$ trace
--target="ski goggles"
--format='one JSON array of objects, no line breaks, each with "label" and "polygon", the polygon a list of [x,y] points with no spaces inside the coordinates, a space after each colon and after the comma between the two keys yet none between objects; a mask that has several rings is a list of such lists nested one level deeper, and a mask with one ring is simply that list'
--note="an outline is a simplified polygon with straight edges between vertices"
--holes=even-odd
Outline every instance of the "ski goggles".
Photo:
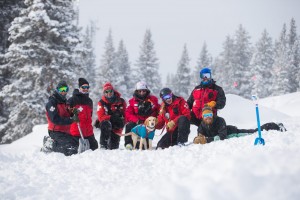
[{"label": "ski goggles", "polygon": [[172,94],[168,94],[164,96],[161,98],[165,101],[172,98]]},{"label": "ski goggles", "polygon": [[60,92],[68,92],[69,88],[66,86],[64,86],[56,89]]},{"label": "ski goggles", "polygon": [[114,91],[112,90],[106,90],[104,91],[106,94],[111,93]]},{"label": "ski goggles", "polygon": [[205,113],[207,114],[203,114],[203,118],[208,118],[208,117],[212,118],[213,117],[213,113]]},{"label": "ski goggles", "polygon": [[200,74],[200,78],[203,79],[205,78],[210,79],[211,78],[211,74],[209,73],[202,73],[204,74]]},{"label": "ski goggles", "polygon": [[87,86],[81,86],[82,89],[89,89],[91,87]]}]

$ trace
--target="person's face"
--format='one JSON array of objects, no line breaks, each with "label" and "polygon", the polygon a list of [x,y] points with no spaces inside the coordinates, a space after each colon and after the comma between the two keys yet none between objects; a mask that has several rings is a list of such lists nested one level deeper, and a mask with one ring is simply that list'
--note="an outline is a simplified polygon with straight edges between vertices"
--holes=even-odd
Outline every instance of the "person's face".
[{"label": "person's face", "polygon": [[62,96],[66,96],[69,89],[68,86],[63,86],[59,88],[58,87],[58,91]]},{"label": "person's face", "polygon": [[147,90],[145,89],[140,89],[142,90],[137,90],[138,94],[142,97],[143,97],[147,94]]},{"label": "person's face", "polygon": [[162,98],[165,103],[169,105],[172,103],[172,94],[167,94],[169,95],[166,95],[163,97]]},{"label": "person's face", "polygon": [[207,114],[203,114],[203,119],[204,123],[208,125],[212,124],[213,120],[213,113],[205,113]]},{"label": "person's face", "polygon": [[85,84],[80,87],[80,91],[85,94],[88,93],[89,93],[89,85],[87,84]]},{"label": "person's face", "polygon": [[105,97],[109,98],[113,97],[113,90],[111,89],[107,89],[109,90],[105,90],[104,93]]}]

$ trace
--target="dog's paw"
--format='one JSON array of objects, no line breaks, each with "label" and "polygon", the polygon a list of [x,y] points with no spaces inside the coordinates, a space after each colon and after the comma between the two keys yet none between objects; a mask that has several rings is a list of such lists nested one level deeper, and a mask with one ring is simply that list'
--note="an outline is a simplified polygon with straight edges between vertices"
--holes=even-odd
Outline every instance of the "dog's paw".
[{"label": "dog's paw", "polygon": [[133,148],[132,144],[128,144],[124,147],[128,150],[132,150]]}]

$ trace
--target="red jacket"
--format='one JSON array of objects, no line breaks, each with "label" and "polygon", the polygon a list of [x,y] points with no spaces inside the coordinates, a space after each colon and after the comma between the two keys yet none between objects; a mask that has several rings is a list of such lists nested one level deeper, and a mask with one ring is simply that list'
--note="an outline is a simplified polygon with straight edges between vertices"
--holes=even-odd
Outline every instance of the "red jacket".
[{"label": "red jacket", "polygon": [[187,102],[190,108],[197,119],[202,119],[202,110],[205,104],[211,101],[215,101],[216,105],[213,109],[214,114],[216,115],[217,113],[217,109],[221,109],[225,107],[226,101],[225,93],[221,87],[215,84],[215,80],[214,82],[213,79],[211,84],[207,86],[200,85],[194,88]]},{"label": "red jacket", "polygon": [[[138,123],[139,121],[142,122],[150,116],[152,116],[157,117],[160,105],[159,106],[157,97],[152,95],[148,95],[144,100],[140,99],[135,96],[129,100],[129,104],[127,108],[126,107],[125,116],[126,122],[131,122]],[[144,103],[142,102],[150,103],[152,108],[151,109],[150,114],[143,116],[139,115],[139,107],[138,107],[140,103]]]},{"label": "red jacket", "polygon": [[[72,109],[74,107],[78,109],[78,114],[80,127],[82,131],[84,137],[86,137],[90,136],[94,134],[93,132],[92,121],[93,104],[92,100],[89,98],[87,94],[83,94],[78,91],[78,89],[75,89],[72,97],[68,99],[68,103]],[[77,124],[75,122],[71,124],[70,130],[70,134],[74,136],[80,136],[80,135]]]},{"label": "red jacket", "polygon": [[[166,127],[168,132],[172,133],[176,129],[178,125],[178,121],[179,117],[183,115],[187,117],[190,121],[191,117],[190,114],[190,110],[187,103],[182,97],[178,97],[174,95],[173,96],[173,102],[169,105],[164,102],[162,103],[160,111],[158,117],[158,122],[156,126],[157,129],[161,129],[166,124],[170,121],[172,120],[175,122],[175,126],[173,128],[169,130],[168,127]],[[167,119],[166,114],[167,113],[169,113],[169,119]]]},{"label": "red jacket", "polygon": [[[118,91],[114,90],[114,95],[116,96],[116,100],[112,103],[108,101],[105,97],[106,96],[102,96],[101,100],[98,103],[97,112],[98,120],[101,122],[106,120],[110,120],[111,115],[116,112],[120,112],[121,116],[125,116],[126,103],[124,99],[123,99]],[[123,128],[121,129],[113,129],[113,133],[114,132],[121,135]]]}]

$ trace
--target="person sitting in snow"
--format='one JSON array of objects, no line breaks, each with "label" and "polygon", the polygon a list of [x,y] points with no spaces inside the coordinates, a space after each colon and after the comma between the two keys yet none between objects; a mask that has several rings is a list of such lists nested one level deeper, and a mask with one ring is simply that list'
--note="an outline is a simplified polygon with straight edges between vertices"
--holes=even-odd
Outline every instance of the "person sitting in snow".
[{"label": "person sitting in snow", "polygon": [[126,105],[125,99],[121,98],[121,94],[116,90],[112,87],[111,83],[108,82],[103,85],[103,95],[98,103],[97,111],[98,119],[99,123],[100,123],[99,127],[101,131],[100,138],[100,148],[107,149],[119,149],[120,135],[123,130]]},{"label": "person sitting in snow", "polygon": [[44,144],[41,151],[48,153],[49,152],[59,152],[64,154],[68,156],[73,154],[77,152],[77,148],[76,143],[74,139],[70,134],[70,126],[76,118],[72,118],[67,106],[66,101],[66,96],[69,90],[68,84],[64,81],[60,81],[52,95],[50,96],[48,101],[46,105],[46,115],[48,122],[48,130],[49,136],[44,136]]},{"label": "person sitting in snow", "polygon": [[[133,96],[130,100],[125,112],[125,119],[127,123],[125,129],[125,133],[129,133],[133,127],[134,127],[139,124],[143,124],[146,119],[150,116],[157,117],[159,109],[160,106],[158,102],[158,98],[150,94],[150,91],[146,83],[142,81],[141,81],[136,84],[135,90]],[[125,148],[131,150],[133,147],[133,142],[131,136],[125,136]]]},{"label": "person sitting in snow", "polygon": [[[214,141],[228,139],[234,137],[239,137],[252,134],[256,132],[257,132],[257,128],[255,129],[239,129],[235,126],[230,125],[226,125],[226,124],[225,120],[221,117],[214,115],[213,112],[212,108],[208,106],[205,106],[202,110],[202,117],[203,119],[197,130],[198,134],[198,136],[194,138],[194,144],[204,144],[209,143]],[[267,123],[261,126],[261,130],[267,130],[265,131],[271,130],[286,131],[286,130],[282,123],[277,124],[273,122],[269,123]]]},{"label": "person sitting in snow", "polygon": [[67,103],[69,104],[71,110],[75,111],[76,109],[76,113],[75,116],[78,115],[79,122],[73,122],[71,125],[70,130],[70,134],[76,138],[77,146],[79,146],[79,142],[80,134],[77,123],[79,123],[84,139],[88,139],[90,145],[90,149],[94,150],[98,148],[98,143],[94,136],[92,123],[93,103],[91,99],[89,97],[89,83],[86,79],[82,78],[79,78],[78,81],[79,85],[79,89],[75,89],[73,92],[73,96],[72,97],[68,99]]},{"label": "person sitting in snow", "polygon": [[157,129],[162,129],[165,125],[167,132],[160,140],[157,145],[157,148],[163,148],[161,149],[167,148],[171,146],[177,145],[184,146],[185,142],[187,142],[190,131],[190,123],[189,121],[191,117],[190,114],[190,110],[186,101],[181,97],[176,96],[172,93],[171,89],[167,88],[163,88],[160,92],[160,96],[163,102],[161,105],[160,111],[158,117],[158,122],[156,126]]},{"label": "person sitting in snow", "polygon": [[226,103],[226,99],[225,94],[222,88],[223,87],[218,86],[214,80],[212,79],[211,70],[208,68],[203,68],[200,72],[200,77],[201,81],[200,85],[196,86],[189,97],[187,101],[188,105],[191,110],[191,124],[198,126],[200,125],[202,118],[202,110],[205,104],[207,104],[211,107],[213,108],[213,112],[216,116],[217,110],[220,109],[224,108]]}]

